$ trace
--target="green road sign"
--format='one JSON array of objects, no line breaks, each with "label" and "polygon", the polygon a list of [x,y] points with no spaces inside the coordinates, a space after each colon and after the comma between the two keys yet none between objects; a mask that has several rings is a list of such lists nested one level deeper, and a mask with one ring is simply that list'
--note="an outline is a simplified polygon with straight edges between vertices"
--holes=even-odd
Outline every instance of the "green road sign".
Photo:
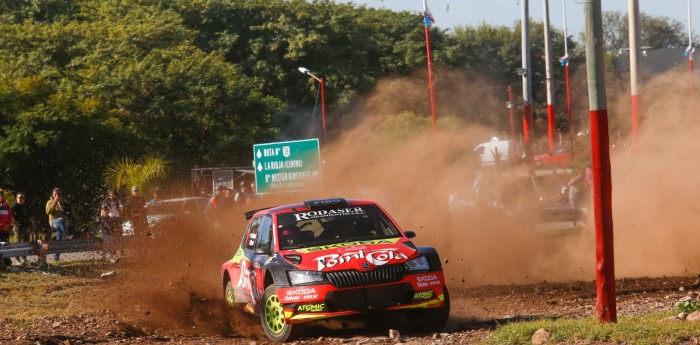
[{"label": "green road sign", "polygon": [[255,175],[257,193],[262,194],[278,192],[285,192],[321,188],[320,152],[318,139],[311,139],[307,140],[292,141],[262,144],[258,144],[253,147]]}]

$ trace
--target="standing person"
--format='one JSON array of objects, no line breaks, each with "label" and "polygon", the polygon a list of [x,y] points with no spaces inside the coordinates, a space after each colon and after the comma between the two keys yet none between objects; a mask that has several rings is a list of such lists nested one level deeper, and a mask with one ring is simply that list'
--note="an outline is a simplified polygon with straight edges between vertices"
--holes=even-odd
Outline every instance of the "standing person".
[{"label": "standing person", "polygon": [[146,205],[147,208],[149,208],[156,205],[159,202],[160,198],[158,192],[159,191],[153,191],[151,199],[150,199]]},{"label": "standing person", "polygon": [[[48,215],[49,223],[52,229],[56,231],[56,239],[58,241],[69,238],[68,230],[65,218],[66,206],[66,201],[62,199],[60,188],[54,188],[51,197],[46,204],[46,214]],[[55,253],[55,261],[60,260],[60,253]]]},{"label": "standing person", "polygon": [[[14,226],[17,242],[28,242],[33,240],[37,240],[36,235],[34,232],[34,225],[31,216],[31,212],[29,208],[26,204],[26,194],[22,192],[18,192],[16,195],[16,200],[11,209],[15,227]],[[26,256],[23,256],[18,258],[18,262],[21,264],[27,263]]]},{"label": "standing person", "polygon": [[217,208],[223,213],[229,212],[235,205],[234,200],[233,191],[230,189],[226,188],[223,193],[223,197],[218,201]]},{"label": "standing person", "polygon": [[567,184],[568,190],[569,206],[572,208],[578,208],[582,191],[582,187],[584,180],[583,173],[579,173],[572,177]]},{"label": "standing person", "polygon": [[251,202],[250,193],[245,182],[246,181],[241,181],[240,184],[240,190],[236,193],[234,198],[234,202],[239,205],[248,204]]},{"label": "standing person", "polygon": [[103,249],[103,254],[105,259],[110,259],[109,256],[116,256],[114,237],[119,235],[118,231],[121,223],[116,219],[109,215],[109,209],[107,206],[103,206],[100,211],[100,215],[97,220],[97,223],[102,241]]},{"label": "standing person", "polygon": [[10,231],[13,221],[11,209],[5,198],[4,190],[0,189],[0,242],[9,243]]},{"label": "standing person", "polygon": [[217,209],[219,206],[219,204],[224,197],[225,192],[228,188],[224,185],[219,185],[216,190],[215,194],[210,199],[210,207],[213,209]]},{"label": "standing person", "polygon": [[261,197],[259,196],[261,195],[257,194],[257,191],[255,182],[251,182],[250,185],[250,199],[257,199]]},{"label": "standing person", "polygon": [[139,193],[139,188],[136,186],[132,186],[131,191],[131,195],[124,204],[125,215],[131,222],[134,235],[146,233],[147,227],[148,227],[146,215],[145,200]]},{"label": "standing person", "polygon": [[121,201],[117,198],[114,190],[110,189],[107,194],[106,199],[102,202],[101,208],[106,207],[108,208],[108,212],[110,217],[114,218],[116,223],[121,218],[121,214],[123,210],[123,205]]}]

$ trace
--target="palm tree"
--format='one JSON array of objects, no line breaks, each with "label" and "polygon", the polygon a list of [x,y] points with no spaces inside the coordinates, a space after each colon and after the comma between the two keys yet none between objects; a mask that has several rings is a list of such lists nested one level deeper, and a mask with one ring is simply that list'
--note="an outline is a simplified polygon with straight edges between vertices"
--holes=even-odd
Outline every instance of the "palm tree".
[{"label": "palm tree", "polygon": [[151,184],[158,179],[165,176],[169,162],[161,157],[151,156],[147,156],[138,161],[136,161],[129,157],[119,158],[112,161],[104,171],[103,176],[105,186],[117,190],[127,189],[131,186],[138,186],[146,192],[150,191],[152,188]]}]

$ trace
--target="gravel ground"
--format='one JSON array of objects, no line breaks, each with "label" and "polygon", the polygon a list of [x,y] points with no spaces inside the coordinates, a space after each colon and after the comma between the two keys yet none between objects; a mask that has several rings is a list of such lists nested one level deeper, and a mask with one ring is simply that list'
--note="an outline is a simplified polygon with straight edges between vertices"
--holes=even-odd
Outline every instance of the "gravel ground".
[{"label": "gravel ground", "polygon": [[[594,315],[595,295],[595,286],[593,282],[544,283],[540,284],[487,286],[452,288],[452,311],[450,320],[442,333],[430,334],[412,334],[400,328],[400,339],[389,339],[389,329],[393,327],[391,321],[369,321],[356,318],[322,321],[305,326],[302,338],[293,343],[298,344],[394,344],[400,342],[406,344],[464,344],[476,342],[487,336],[489,331],[508,322],[546,317],[588,317]],[[106,312],[83,315],[47,317],[36,319],[29,326],[19,328],[0,318],[0,344],[88,344],[92,343],[117,344],[161,344],[165,343],[186,344],[268,344],[255,317],[232,311],[235,322],[234,331],[213,334],[209,331],[199,331],[195,325],[188,332],[151,329],[136,326],[137,322],[118,313]],[[688,296],[697,297],[696,289],[700,288],[700,279],[694,277],[681,277],[623,279],[618,281],[618,315],[632,315],[654,311],[671,311],[679,299]],[[201,299],[199,308],[214,310],[222,301]],[[222,321],[212,318],[209,322],[216,323]]]}]

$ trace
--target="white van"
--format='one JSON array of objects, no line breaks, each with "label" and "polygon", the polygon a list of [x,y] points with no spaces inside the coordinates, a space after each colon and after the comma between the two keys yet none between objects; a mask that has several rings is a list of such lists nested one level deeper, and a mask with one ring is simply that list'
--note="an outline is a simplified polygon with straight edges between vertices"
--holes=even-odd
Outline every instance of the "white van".
[{"label": "white van", "polygon": [[[495,162],[504,162],[509,161],[511,154],[511,140],[501,140],[494,136],[490,141],[479,144],[474,148],[474,152],[479,156],[482,165],[488,166],[497,164]],[[517,158],[517,151],[516,156]]]}]

